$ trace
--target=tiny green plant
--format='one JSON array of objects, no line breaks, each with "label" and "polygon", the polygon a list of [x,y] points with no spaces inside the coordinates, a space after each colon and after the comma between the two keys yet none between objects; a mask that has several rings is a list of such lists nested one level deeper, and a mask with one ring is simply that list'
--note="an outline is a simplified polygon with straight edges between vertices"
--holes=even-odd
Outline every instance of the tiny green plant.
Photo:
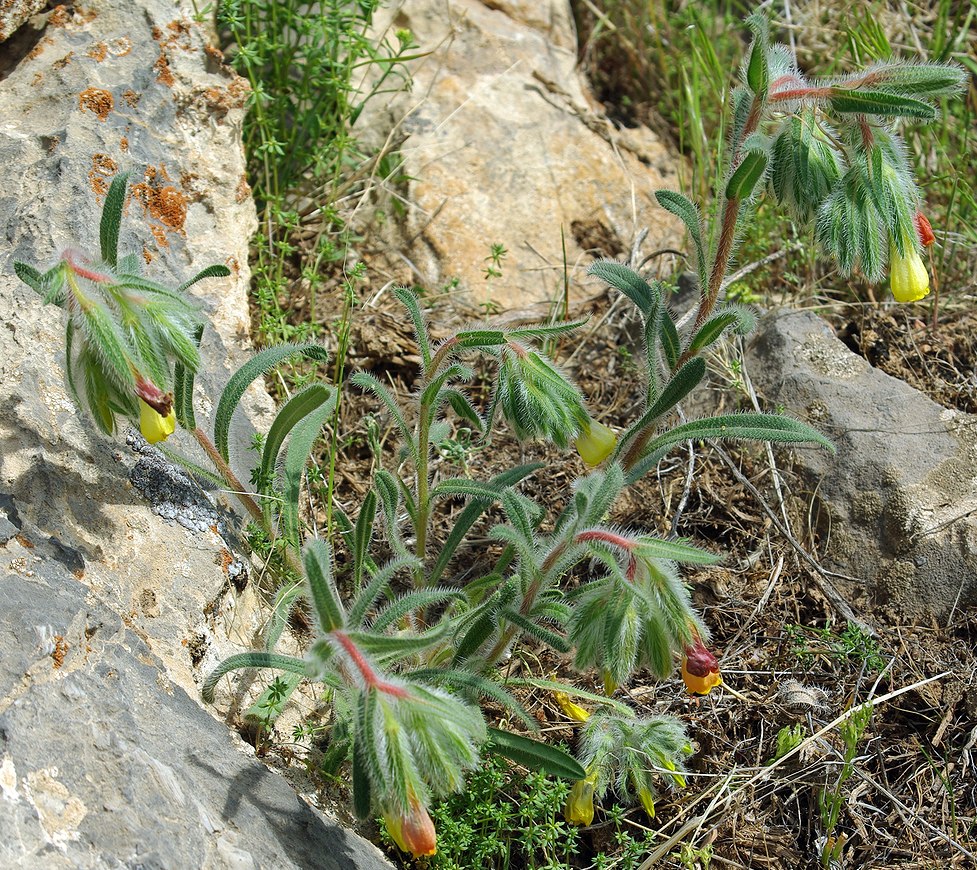
[{"label": "tiny green plant", "polygon": [[870,723],[873,711],[871,703],[860,706],[849,719],[840,726],[839,733],[843,743],[841,765],[834,785],[821,791],[819,795],[820,814],[823,831],[821,854],[821,865],[826,868],[837,866],[841,863],[846,838],[843,833],[838,833],[837,828],[845,802],[843,787],[853,774],[857,763],[858,747]]},{"label": "tiny green plant", "polygon": [[[858,75],[809,83],[794,68],[784,48],[770,44],[764,19],[752,16],[753,38],[732,103],[730,135],[720,159],[725,175],[708,234],[699,209],[679,192],[658,191],[657,201],[686,224],[699,286],[698,303],[688,320],[675,319],[665,286],[618,262],[598,260],[589,272],[626,297],[640,320],[644,343],[639,357],[644,400],[618,431],[593,417],[577,384],[547,352],[587,322],[568,319],[521,326],[489,320],[454,330],[434,343],[423,296],[403,287],[392,291],[413,327],[418,350],[418,390],[402,399],[370,372],[346,376],[342,354],[331,385],[312,377],[285,402],[256,448],[249,489],[233,471],[229,445],[230,422],[248,386],[292,357],[325,362],[325,350],[314,342],[266,347],[232,375],[217,403],[212,437],[197,426],[192,399],[201,321],[179,292],[194,281],[227,273],[211,266],[175,292],[137,277],[134,258],[116,255],[126,178],[114,180],[102,214],[100,257],[66,254],[48,273],[17,263],[19,277],[68,314],[68,381],[80,405],[110,434],[117,415],[136,419],[143,401],[155,415],[143,429],[158,442],[180,427],[192,435],[249,515],[276,585],[262,648],[230,656],[206,677],[201,694],[210,703],[223,676],[242,668],[281,672],[250,711],[266,726],[275,720],[302,678],[323,683],[330,714],[328,770],[350,766],[354,809],[361,818],[379,814],[393,843],[414,857],[435,855],[438,835],[429,809],[439,797],[459,791],[484,756],[499,755],[570,782],[563,810],[567,824],[590,825],[599,802],[612,793],[653,816],[662,793],[684,787],[691,742],[675,716],[642,716],[613,695],[641,670],[664,680],[678,668],[690,693],[707,694],[722,683],[719,665],[678,566],[716,564],[722,555],[607,521],[623,492],[654,470],[670,452],[692,441],[715,439],[834,447],[820,432],[782,413],[731,413],[677,422],[676,409],[705,377],[704,354],[728,333],[747,334],[755,323],[753,311],[722,298],[733,252],[753,203],[765,187],[799,215],[817,219],[826,248],[842,265],[877,275],[889,255],[896,298],[917,297],[924,289],[915,264],[926,235],[919,200],[891,119],[931,117],[933,98],[956,90],[962,77],[956,66],[886,63]],[[337,533],[320,535],[301,507],[312,452],[326,424],[335,425],[341,384],[374,396],[399,441],[396,463],[378,455],[367,493],[353,516],[327,501]],[[442,475],[433,460],[455,422],[486,442],[503,424],[519,439],[575,448],[586,467],[556,509],[526,495],[520,484],[546,467],[536,462],[507,468],[487,480]],[[538,726],[499,669],[527,637],[602,681],[603,696],[563,683],[534,684],[559,696],[564,710],[581,725],[576,757],[538,738]],[[312,614],[314,635],[303,658],[276,652],[290,615],[301,600]],[[486,565],[472,554],[471,531],[492,508],[488,534],[501,556]],[[478,407],[467,391],[477,363],[487,366],[493,390],[487,407]],[[539,830],[542,853],[557,860],[551,824]],[[440,517],[450,530],[436,545],[432,533]],[[486,699],[502,718],[482,712]]]}]

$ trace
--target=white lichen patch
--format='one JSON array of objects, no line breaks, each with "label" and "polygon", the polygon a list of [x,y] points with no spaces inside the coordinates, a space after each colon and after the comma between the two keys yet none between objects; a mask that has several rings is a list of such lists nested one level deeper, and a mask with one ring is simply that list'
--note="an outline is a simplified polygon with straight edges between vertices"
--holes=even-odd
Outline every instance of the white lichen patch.
[{"label": "white lichen patch", "polygon": [[68,843],[79,839],[78,827],[89,811],[80,799],[72,795],[64,784],[57,780],[58,770],[55,766],[28,773],[26,778],[25,791],[27,799],[36,810],[45,841],[63,851]]},{"label": "white lichen patch", "polygon": [[9,755],[5,755],[0,765],[0,797],[9,802],[14,803],[19,801],[20,797],[17,791],[17,775],[14,763],[12,759]]}]

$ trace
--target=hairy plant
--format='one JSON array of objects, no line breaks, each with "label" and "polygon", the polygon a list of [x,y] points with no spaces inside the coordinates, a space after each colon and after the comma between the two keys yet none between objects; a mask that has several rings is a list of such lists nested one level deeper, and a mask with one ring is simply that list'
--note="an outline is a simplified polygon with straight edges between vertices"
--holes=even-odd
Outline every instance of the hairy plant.
[{"label": "hairy plant", "polygon": [[[196,425],[193,402],[197,321],[180,296],[135,276],[133,259],[115,256],[126,180],[114,181],[103,213],[100,261],[69,254],[45,274],[19,263],[17,273],[39,293],[68,310],[69,385],[107,432],[118,414],[135,417],[139,397],[191,433],[259,528],[278,587],[262,649],[230,656],[206,678],[202,692],[209,702],[221,677],[240,668],[275,668],[283,674],[253,707],[264,723],[273,721],[302,677],[329,688],[332,764],[350,762],[355,811],[382,816],[392,840],[416,857],[434,852],[437,835],[428,808],[435,797],[459,789],[484,752],[500,753],[528,767],[573,780],[565,816],[575,824],[590,824],[597,799],[611,789],[652,813],[660,788],[684,785],[682,764],[691,751],[681,723],[670,717],[641,717],[611,696],[641,669],[663,678],[679,667],[689,691],[706,694],[723,681],[678,564],[712,564],[721,557],[691,545],[606,521],[622,492],[653,470],[666,454],[693,440],[725,440],[832,446],[822,434],[784,414],[732,413],[679,422],[676,409],[706,375],[703,354],[727,333],[748,333],[756,320],[750,309],[723,301],[724,282],[750,205],[764,188],[799,215],[817,216],[827,250],[846,268],[878,269],[890,258],[896,297],[918,296],[922,289],[915,263],[927,230],[892,118],[931,118],[933,98],[957,89],[961,73],[955,66],[888,64],[851,76],[811,83],[798,76],[785,49],[770,44],[763,18],[752,17],[753,38],[732,103],[731,134],[720,160],[727,176],[711,212],[719,228],[706,234],[697,206],[677,192],[659,191],[658,202],[685,223],[700,284],[699,306],[682,322],[668,309],[663,285],[618,262],[598,261],[589,271],[631,300],[643,329],[644,400],[618,434],[592,418],[579,388],[544,349],[583,325],[571,320],[519,326],[487,320],[433,343],[421,297],[406,288],[393,291],[414,327],[420,362],[419,390],[402,400],[372,373],[355,373],[348,382],[377,399],[401,443],[395,467],[378,465],[355,519],[332,506],[339,532],[327,540],[307,524],[300,497],[311,451],[328,421],[334,420],[338,388],[313,381],[285,402],[263,440],[250,491],[233,471],[229,445],[230,420],[249,384],[295,354],[320,362],[326,353],[317,343],[267,347],[232,375],[217,405],[212,439]],[[556,683],[548,688],[598,704],[592,715],[565,698],[573,718],[586,719],[577,761],[559,748],[487,722],[479,703],[487,698],[524,732],[539,726],[500,680],[499,666],[527,636],[602,676],[606,698]],[[432,461],[454,418],[486,440],[504,421],[518,438],[575,446],[587,465],[556,512],[520,491],[520,482],[545,470],[541,463],[512,467],[487,480],[437,476]],[[451,574],[452,559],[463,552],[470,532],[491,505],[499,518],[487,532],[503,554],[482,572]],[[315,636],[302,658],[275,652],[290,613],[300,599],[312,609]],[[478,408],[467,391],[476,357],[490,364],[493,391],[488,408]],[[460,499],[464,501],[440,547],[430,545],[433,522]],[[570,592],[565,581],[572,570],[583,578]],[[145,375],[157,378],[146,400]],[[192,280],[223,273],[212,266]]]}]

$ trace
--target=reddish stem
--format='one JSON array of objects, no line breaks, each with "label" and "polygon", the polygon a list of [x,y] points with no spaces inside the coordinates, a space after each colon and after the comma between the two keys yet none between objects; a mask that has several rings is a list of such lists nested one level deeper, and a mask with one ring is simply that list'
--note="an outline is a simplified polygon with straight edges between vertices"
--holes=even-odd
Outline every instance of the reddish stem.
[{"label": "reddish stem", "polygon": [[636,542],[631,538],[606,530],[595,529],[581,532],[575,537],[575,541],[579,543],[591,541],[599,541],[613,545],[630,552],[637,546]]},{"label": "reddish stem", "polygon": [[97,283],[111,283],[115,280],[112,276],[97,272],[88,268],[79,261],[79,258],[83,256],[78,252],[71,249],[67,249],[62,254],[62,261],[66,263],[74,272],[84,278]]},{"label": "reddish stem", "polygon": [[340,630],[333,630],[331,634],[347,654],[359,673],[367,689],[371,689],[391,695],[398,698],[408,698],[408,693],[404,688],[385,681],[378,676],[351,638],[344,632]]}]

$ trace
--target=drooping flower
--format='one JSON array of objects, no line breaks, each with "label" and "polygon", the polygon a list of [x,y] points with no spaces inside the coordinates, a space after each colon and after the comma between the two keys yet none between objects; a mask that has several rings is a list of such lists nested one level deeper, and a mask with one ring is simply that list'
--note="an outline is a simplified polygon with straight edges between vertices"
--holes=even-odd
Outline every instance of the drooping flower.
[{"label": "drooping flower", "polygon": [[176,425],[175,413],[172,409],[164,416],[140,398],[139,402],[140,410],[140,430],[144,438],[151,444],[155,444],[166,439],[175,431]]},{"label": "drooping flower", "polygon": [[411,853],[415,857],[435,855],[436,851],[436,829],[427,809],[415,798],[411,798],[409,811],[406,816],[400,810],[391,810],[383,814],[383,820],[391,837],[402,851]]},{"label": "drooping flower", "polygon": [[901,253],[893,242],[890,246],[890,286],[894,299],[900,303],[912,303],[924,298],[930,291],[928,272],[912,240],[907,238],[904,244],[905,254]]},{"label": "drooping flower", "polygon": [[696,639],[692,645],[686,647],[681,668],[682,677],[689,692],[694,694],[707,695],[715,687],[722,684],[719,665],[714,655],[708,650],[700,639]]},{"label": "drooping flower", "polygon": [[589,466],[594,467],[601,464],[611,453],[614,449],[617,441],[617,436],[610,428],[590,418],[586,427],[575,440],[575,446],[583,461]]},{"label": "drooping flower", "polygon": [[593,822],[594,814],[594,795],[598,773],[595,769],[585,779],[575,782],[570,792],[564,811],[564,816],[567,822],[575,825],[588,826]]},{"label": "drooping flower", "polygon": [[590,717],[590,713],[585,709],[572,701],[567,693],[563,692],[555,692],[554,697],[563,712],[568,718],[581,723],[586,722]]}]

